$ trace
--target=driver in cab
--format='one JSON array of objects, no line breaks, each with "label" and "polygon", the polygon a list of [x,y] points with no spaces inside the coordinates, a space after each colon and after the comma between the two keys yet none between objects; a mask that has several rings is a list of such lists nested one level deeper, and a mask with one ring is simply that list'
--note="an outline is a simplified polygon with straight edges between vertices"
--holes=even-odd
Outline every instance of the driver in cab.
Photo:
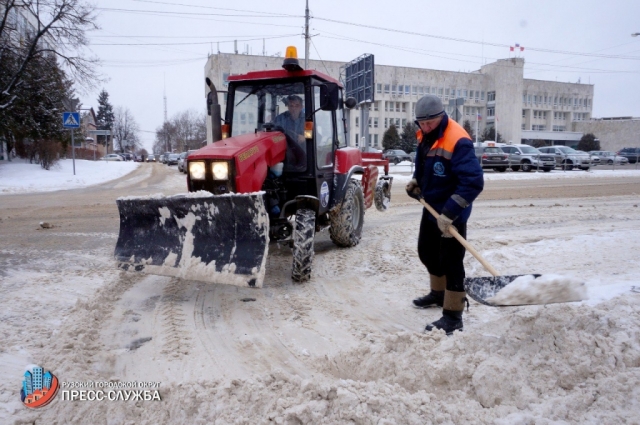
[{"label": "driver in cab", "polygon": [[306,140],[304,136],[305,118],[302,112],[303,106],[303,100],[300,96],[291,94],[284,99],[288,110],[280,114],[272,121],[276,127],[280,127],[287,136],[287,162],[296,167],[300,167],[304,165],[306,161]]}]

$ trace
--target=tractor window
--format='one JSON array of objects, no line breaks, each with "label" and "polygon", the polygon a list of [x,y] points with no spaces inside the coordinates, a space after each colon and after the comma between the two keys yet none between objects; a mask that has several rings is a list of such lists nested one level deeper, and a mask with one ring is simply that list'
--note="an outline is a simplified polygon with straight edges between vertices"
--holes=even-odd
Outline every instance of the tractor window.
[{"label": "tractor window", "polygon": [[[315,140],[317,164],[318,168],[321,168],[333,165],[334,126],[333,121],[333,111],[329,111],[317,110],[314,117]],[[320,104],[320,87],[316,86],[314,88],[314,103],[318,108]]]},{"label": "tractor window", "polygon": [[[302,82],[282,84],[266,84],[262,81],[256,83],[236,86],[234,92],[234,101],[232,117],[231,136],[236,136],[262,130],[264,123],[273,123],[293,132],[301,126],[300,133],[304,128],[304,86]],[[292,95],[298,97],[301,101],[300,113],[302,125],[292,119],[288,121],[284,118],[291,118],[287,107],[288,100]]]}]

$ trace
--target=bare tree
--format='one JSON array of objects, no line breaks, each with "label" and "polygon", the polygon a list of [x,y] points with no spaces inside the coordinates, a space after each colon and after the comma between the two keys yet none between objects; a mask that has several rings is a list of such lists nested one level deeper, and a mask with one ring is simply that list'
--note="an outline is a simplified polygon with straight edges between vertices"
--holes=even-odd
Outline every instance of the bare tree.
[{"label": "bare tree", "polygon": [[115,110],[112,132],[114,142],[121,152],[127,152],[132,153],[141,147],[139,139],[139,127],[132,114],[128,108],[116,107]]},{"label": "bare tree", "polygon": [[40,57],[55,57],[69,77],[77,83],[86,87],[92,87],[97,78],[94,71],[98,60],[87,56],[86,49],[89,42],[85,32],[99,28],[95,23],[95,7],[82,0],[1,0],[0,5],[0,59],[6,66],[0,80],[0,109],[9,109],[18,97],[17,88],[21,85],[26,72]]},{"label": "bare tree", "polygon": [[181,152],[202,147],[202,143],[206,138],[206,115],[193,110],[187,110],[178,113],[160,127],[156,128],[156,139],[154,145],[153,151],[157,154],[165,152]]}]

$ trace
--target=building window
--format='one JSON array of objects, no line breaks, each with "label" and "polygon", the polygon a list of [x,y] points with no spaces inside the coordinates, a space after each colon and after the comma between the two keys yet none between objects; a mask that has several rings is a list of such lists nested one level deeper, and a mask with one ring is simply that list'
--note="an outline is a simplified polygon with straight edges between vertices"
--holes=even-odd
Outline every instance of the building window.
[{"label": "building window", "polygon": [[385,84],[384,87],[384,92],[385,94],[389,94],[390,90],[390,86],[389,84]]},{"label": "building window", "polygon": [[487,108],[487,116],[490,117],[494,117],[495,112],[495,108],[491,107]]},{"label": "building window", "polygon": [[553,127],[553,131],[556,132],[562,132],[566,131],[565,128],[565,126],[555,125]]},{"label": "building window", "polygon": [[359,147],[359,134],[357,133],[355,133],[355,147]]},{"label": "building window", "polygon": [[395,124],[396,128],[399,128],[400,126],[400,119],[398,118],[395,119]]},{"label": "building window", "polygon": [[493,92],[487,92],[487,101],[490,102],[495,101],[495,91],[491,91]]},{"label": "building window", "polygon": [[398,94],[401,95],[403,94],[404,90],[404,86],[402,85],[398,85]]},{"label": "building window", "polygon": [[377,85],[376,83],[376,92],[378,93],[382,93],[382,84],[378,83]]},{"label": "building window", "polygon": [[523,108],[522,113],[522,118],[525,118],[525,114],[526,112]]},{"label": "building window", "polygon": [[370,116],[368,119],[368,127],[371,128],[372,128],[372,119]]},{"label": "building window", "polygon": [[418,91],[417,90],[417,86],[413,85],[415,86],[412,86],[412,93],[414,96],[417,95]]},{"label": "building window", "polygon": [[400,112],[401,110],[401,102],[395,102],[395,108],[396,112]]},{"label": "building window", "polygon": [[355,127],[359,127],[359,117],[356,116],[355,119]]},{"label": "building window", "polygon": [[485,93],[486,92],[482,91],[481,92],[480,100],[483,101],[484,101],[485,97]]},{"label": "building window", "polygon": [[380,102],[373,102],[373,111],[378,111],[378,103]]},{"label": "building window", "polygon": [[375,117],[373,119],[373,124],[374,128],[378,128],[378,119],[379,118]]},{"label": "building window", "polygon": [[379,142],[378,141],[378,134],[374,134],[373,136],[374,142],[374,146],[377,147]]},{"label": "building window", "polygon": [[402,128],[404,128],[406,124],[407,119],[406,121],[406,119],[402,119],[401,122]]},{"label": "building window", "polygon": [[391,94],[396,94],[397,90],[397,86],[396,85],[392,85],[391,88]]},{"label": "building window", "polygon": [[407,106],[406,102],[403,102],[402,105],[402,112],[406,112],[406,104]]},{"label": "building window", "polygon": [[408,85],[405,85],[405,93],[406,95],[410,95],[410,88],[412,88]]}]

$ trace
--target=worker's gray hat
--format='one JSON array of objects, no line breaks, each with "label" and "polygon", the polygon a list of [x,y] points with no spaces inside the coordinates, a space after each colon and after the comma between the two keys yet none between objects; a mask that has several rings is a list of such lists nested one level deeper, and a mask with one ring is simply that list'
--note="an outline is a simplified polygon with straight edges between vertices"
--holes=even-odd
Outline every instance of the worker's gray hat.
[{"label": "worker's gray hat", "polygon": [[416,121],[419,121],[432,119],[442,115],[445,113],[444,108],[442,102],[439,97],[432,95],[425,95],[417,101],[415,108],[415,117]]}]

